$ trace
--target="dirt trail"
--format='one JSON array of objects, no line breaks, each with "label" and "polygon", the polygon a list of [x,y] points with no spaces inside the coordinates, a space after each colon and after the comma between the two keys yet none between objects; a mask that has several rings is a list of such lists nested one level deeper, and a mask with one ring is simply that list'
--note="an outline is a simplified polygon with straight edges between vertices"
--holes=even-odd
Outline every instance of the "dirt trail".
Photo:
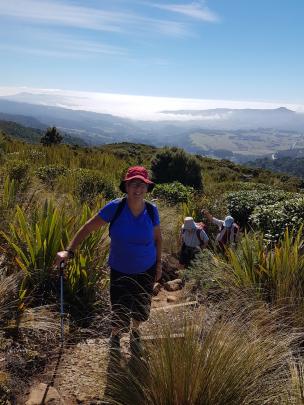
[{"label": "dirt trail", "polygon": [[[64,349],[56,375],[54,383],[55,394],[49,390],[44,403],[72,405],[77,404],[103,404],[102,399],[106,383],[106,379],[108,363],[108,339],[89,339],[78,344]],[[152,324],[158,320],[159,308],[172,306],[176,307],[186,299],[184,290],[172,291],[167,291],[162,288],[158,295],[153,298],[151,316],[149,321],[145,323],[142,329],[142,335],[150,335],[152,328]],[[52,378],[57,363],[52,362],[49,366],[45,374],[40,377],[38,382],[46,384],[38,386],[37,382],[30,390],[26,397],[20,400],[19,404],[33,405],[41,403],[41,399],[45,394],[46,389]],[[125,361],[129,357],[128,340],[128,334],[122,337],[122,349]],[[53,393],[54,400],[49,400]]]}]

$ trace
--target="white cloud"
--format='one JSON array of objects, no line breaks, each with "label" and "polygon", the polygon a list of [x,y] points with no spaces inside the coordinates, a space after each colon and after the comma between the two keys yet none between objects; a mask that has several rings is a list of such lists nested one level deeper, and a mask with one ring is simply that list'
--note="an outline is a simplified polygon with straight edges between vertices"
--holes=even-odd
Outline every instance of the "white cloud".
[{"label": "white cloud", "polygon": [[99,41],[87,40],[79,38],[75,36],[63,34],[46,29],[35,28],[31,27],[23,32],[22,38],[18,42],[18,44],[14,43],[11,38],[5,43],[0,43],[0,49],[7,52],[27,53],[33,55],[66,58],[78,58],[101,55],[118,56],[126,57],[128,53],[126,49],[121,47],[106,44]]},{"label": "white cloud", "polygon": [[[35,95],[39,95],[38,100],[41,100],[41,95],[46,95],[43,98],[45,103],[49,96],[49,105],[56,105],[77,110],[83,110],[101,113],[107,113],[119,116],[137,119],[150,120],[178,119],[182,120],[195,119],[195,116],[186,116],[175,114],[163,114],[159,111],[168,110],[199,110],[219,108],[229,108],[240,109],[244,108],[265,109],[277,108],[283,106],[298,112],[304,112],[304,105],[278,102],[268,102],[229,100],[214,100],[161,97],[139,96],[131,95],[89,92],[69,91],[54,89],[20,88],[0,87],[0,96],[14,95],[22,92],[29,93],[29,102],[35,103]],[[32,100],[30,94],[34,95]]]},{"label": "white cloud", "polygon": [[169,11],[174,13],[178,13],[183,15],[189,17],[203,21],[210,22],[215,22],[219,21],[219,17],[215,13],[211,11],[207,7],[202,4],[197,2],[194,2],[190,4],[159,4],[151,3],[150,5],[157,8]]},{"label": "white cloud", "polygon": [[116,33],[137,32],[147,32],[151,31],[172,36],[185,36],[187,31],[183,23],[168,20],[151,18],[130,12],[110,11],[99,8],[88,7],[72,5],[64,1],[36,0],[11,0],[8,2],[0,1],[0,15],[7,17],[38,24],[53,25],[99,31],[107,31]]},{"label": "white cloud", "polygon": [[33,22],[45,23],[66,26],[106,31],[112,31],[121,32],[120,26],[119,26],[123,18],[121,14],[103,11],[96,9],[79,6],[73,6],[62,2],[45,0],[41,1],[37,0],[12,0],[9,2],[0,2],[0,15],[16,18],[24,20],[29,20]]}]

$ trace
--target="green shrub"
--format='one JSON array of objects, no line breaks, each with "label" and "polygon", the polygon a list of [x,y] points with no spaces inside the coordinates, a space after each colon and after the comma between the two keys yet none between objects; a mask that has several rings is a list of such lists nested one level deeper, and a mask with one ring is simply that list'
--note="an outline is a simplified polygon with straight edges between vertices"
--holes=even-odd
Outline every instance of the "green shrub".
[{"label": "green shrub", "polygon": [[60,176],[64,175],[67,173],[67,169],[62,165],[48,165],[46,166],[42,166],[37,169],[36,173],[35,173],[38,178],[47,185],[53,187],[55,182],[59,175]]},{"label": "green shrub", "polygon": [[227,204],[228,210],[233,217],[239,225],[243,226],[247,226],[250,216],[256,207],[261,206],[266,206],[295,197],[299,196],[300,194],[291,193],[282,190],[270,191],[249,190],[245,190],[227,194]]},{"label": "green shrub", "polygon": [[63,137],[59,132],[55,126],[48,128],[44,134],[41,138],[40,142],[45,146],[47,146],[56,145],[61,143],[63,139]]},{"label": "green shrub", "polygon": [[187,186],[193,187],[196,189],[202,189],[202,179],[201,166],[199,160],[194,156],[187,153],[182,149],[176,148],[166,148],[156,154],[156,155],[151,164],[151,169],[153,173],[153,177],[156,183],[169,183],[177,181]]},{"label": "green shrub", "polygon": [[110,199],[115,197],[116,191],[113,183],[105,178],[97,171],[81,169],[74,171],[75,181],[75,193],[82,202],[86,201],[90,201],[100,194],[102,194],[105,198]]},{"label": "green shrub", "polygon": [[174,205],[178,203],[188,203],[189,199],[194,194],[194,188],[185,186],[177,181],[175,181],[172,183],[157,184],[153,190],[152,194],[153,196],[164,200],[169,203]]},{"label": "green shrub", "polygon": [[20,160],[15,159],[13,160],[9,160],[6,165],[6,170],[10,179],[14,180],[20,183],[22,182],[26,182],[28,180],[29,174],[29,164]]},{"label": "green shrub", "polygon": [[273,191],[273,187],[267,184],[262,183],[250,182],[235,182],[234,185],[235,189],[239,191],[245,191],[243,190],[250,191],[256,191],[265,192],[263,191],[271,192]]},{"label": "green shrub", "polygon": [[304,198],[299,193],[293,199],[285,199],[275,204],[269,205],[263,205],[256,207],[251,216],[250,215],[250,220],[254,226],[261,230],[265,235],[266,239],[271,240],[276,240],[280,237],[283,236],[286,228],[298,230],[303,223],[304,213]]}]

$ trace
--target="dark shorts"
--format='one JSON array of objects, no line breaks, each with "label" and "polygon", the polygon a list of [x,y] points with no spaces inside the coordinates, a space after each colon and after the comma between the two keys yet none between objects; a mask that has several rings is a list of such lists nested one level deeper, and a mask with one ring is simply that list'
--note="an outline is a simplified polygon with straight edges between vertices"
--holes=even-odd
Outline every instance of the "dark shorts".
[{"label": "dark shorts", "polygon": [[183,242],[181,249],[179,259],[179,263],[187,267],[189,266],[192,260],[194,260],[196,255],[201,252],[201,249],[198,247],[192,247],[186,246]]},{"label": "dark shorts", "polygon": [[146,321],[149,317],[154,283],[156,272],[156,265],[154,265],[149,269],[143,273],[135,274],[127,274],[119,272],[111,268],[110,279],[110,297],[112,312],[112,326],[121,328],[122,329],[129,329],[131,317],[132,318],[137,321]]}]

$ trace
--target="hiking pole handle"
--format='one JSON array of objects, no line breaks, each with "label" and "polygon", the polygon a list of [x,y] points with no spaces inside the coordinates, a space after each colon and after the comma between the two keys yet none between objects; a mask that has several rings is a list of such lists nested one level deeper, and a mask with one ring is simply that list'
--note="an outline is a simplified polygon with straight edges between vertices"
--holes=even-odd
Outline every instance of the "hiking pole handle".
[{"label": "hiking pole handle", "polygon": [[64,273],[65,263],[63,260],[60,264],[59,269],[60,267],[60,311],[61,331],[61,341],[63,344],[64,340],[64,293],[63,295],[64,289]]}]

